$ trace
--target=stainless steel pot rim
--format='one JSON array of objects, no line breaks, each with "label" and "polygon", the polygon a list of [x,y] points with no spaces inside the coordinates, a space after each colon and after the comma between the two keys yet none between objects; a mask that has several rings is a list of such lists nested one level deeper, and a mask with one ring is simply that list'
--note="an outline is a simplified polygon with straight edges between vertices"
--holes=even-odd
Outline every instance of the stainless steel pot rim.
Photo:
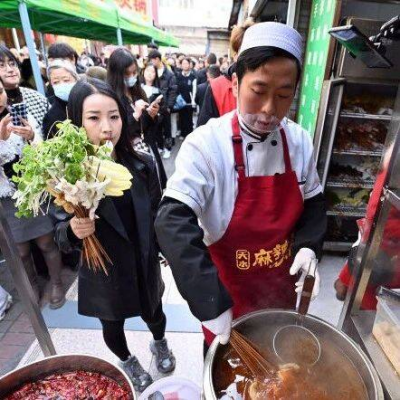
[{"label": "stainless steel pot rim", "polygon": [[[333,325],[322,319],[308,313],[305,318],[308,320],[312,320],[334,331],[338,335],[348,342],[364,361],[374,380],[376,386],[375,395],[375,399],[380,400],[384,399],[383,391],[378,374],[372,363],[367,356],[361,349],[359,345],[350,337],[338,329]],[[214,357],[217,350],[220,345],[218,338],[215,338],[210,347],[205,359],[204,365],[203,382],[203,397],[207,400],[217,400],[213,387],[212,369],[214,362]],[[296,311],[284,309],[265,309],[263,310],[258,310],[242,316],[233,321],[232,326],[234,328],[240,324],[251,318],[265,314],[271,315],[276,314],[282,315],[283,314],[295,317],[300,315]]]}]

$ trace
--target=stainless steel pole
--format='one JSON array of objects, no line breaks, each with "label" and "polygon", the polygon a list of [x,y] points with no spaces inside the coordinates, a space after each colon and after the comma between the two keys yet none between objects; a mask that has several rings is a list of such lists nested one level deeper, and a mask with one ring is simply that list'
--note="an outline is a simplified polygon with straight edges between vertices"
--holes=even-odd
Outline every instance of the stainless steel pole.
[{"label": "stainless steel pole", "polygon": [[123,42],[122,33],[120,28],[117,28],[117,41],[119,46],[123,46]]},{"label": "stainless steel pole", "polygon": [[12,34],[14,45],[16,49],[18,52],[19,53],[21,49],[20,46],[19,39],[17,33],[16,28],[12,28]]},{"label": "stainless steel pole", "polygon": [[46,67],[48,67],[48,61],[46,51],[44,39],[44,36],[42,32],[39,33],[39,34],[41,45],[41,50],[44,62],[45,62]]},{"label": "stainless steel pole", "polygon": [[12,237],[10,228],[4,214],[3,206],[0,201],[0,247],[6,261],[6,263],[11,272],[14,282],[20,296],[26,312],[30,320],[35,334],[44,355],[47,356],[55,355],[56,351],[49,332],[39,307],[35,300],[35,296],[31,285],[23,264],[22,260],[17,252],[16,245]]},{"label": "stainless steel pole", "polygon": [[32,66],[33,74],[35,81],[37,90],[42,94],[45,95],[45,91],[43,81],[40,73],[40,69],[37,56],[36,55],[34,42],[31,35],[32,30],[29,18],[28,10],[26,5],[23,1],[19,1],[19,11],[23,30],[26,43],[29,50],[30,57],[30,61]]},{"label": "stainless steel pole", "polygon": [[288,4],[287,19],[286,24],[291,27],[295,27],[296,14],[297,8],[297,0],[289,0]]}]

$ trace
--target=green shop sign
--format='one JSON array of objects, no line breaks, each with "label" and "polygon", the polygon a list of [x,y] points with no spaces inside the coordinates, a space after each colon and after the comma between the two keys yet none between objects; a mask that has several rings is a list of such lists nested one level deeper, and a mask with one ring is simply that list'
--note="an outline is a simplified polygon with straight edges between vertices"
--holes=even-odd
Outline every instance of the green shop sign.
[{"label": "green shop sign", "polygon": [[327,31],[332,27],[336,9],[337,1],[333,0],[313,0],[312,4],[308,38],[303,69],[303,76],[300,91],[298,115],[297,116],[297,122],[313,136],[315,129],[318,113],[319,104],[326,67],[330,41],[330,36]]}]

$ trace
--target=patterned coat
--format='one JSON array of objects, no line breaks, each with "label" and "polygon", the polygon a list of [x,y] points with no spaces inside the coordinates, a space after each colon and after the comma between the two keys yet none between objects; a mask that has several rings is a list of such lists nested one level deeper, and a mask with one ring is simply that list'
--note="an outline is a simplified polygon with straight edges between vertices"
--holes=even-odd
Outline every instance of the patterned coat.
[{"label": "patterned coat", "polygon": [[42,133],[43,127],[43,120],[49,108],[49,104],[47,98],[37,91],[35,90],[23,87],[19,87],[23,98],[23,102],[27,104],[28,111],[35,119],[40,130]]}]

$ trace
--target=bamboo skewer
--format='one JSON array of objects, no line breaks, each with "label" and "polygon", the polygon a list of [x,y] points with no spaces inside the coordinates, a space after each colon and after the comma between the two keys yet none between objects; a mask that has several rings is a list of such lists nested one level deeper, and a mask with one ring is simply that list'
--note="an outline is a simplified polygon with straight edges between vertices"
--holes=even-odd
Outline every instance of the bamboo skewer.
[{"label": "bamboo skewer", "polygon": [[[83,247],[81,257],[85,260],[87,265],[95,271],[97,271],[101,268],[107,276],[108,274],[106,267],[106,262],[113,264],[110,258],[101,244],[94,233],[88,237],[83,239]],[[81,206],[74,206],[74,212],[77,218],[87,218],[89,214],[87,209]]]},{"label": "bamboo skewer", "polygon": [[256,379],[262,381],[273,378],[276,372],[276,368],[264,358],[260,352],[254,344],[238,332],[236,330],[232,330],[230,341],[231,345]]}]

